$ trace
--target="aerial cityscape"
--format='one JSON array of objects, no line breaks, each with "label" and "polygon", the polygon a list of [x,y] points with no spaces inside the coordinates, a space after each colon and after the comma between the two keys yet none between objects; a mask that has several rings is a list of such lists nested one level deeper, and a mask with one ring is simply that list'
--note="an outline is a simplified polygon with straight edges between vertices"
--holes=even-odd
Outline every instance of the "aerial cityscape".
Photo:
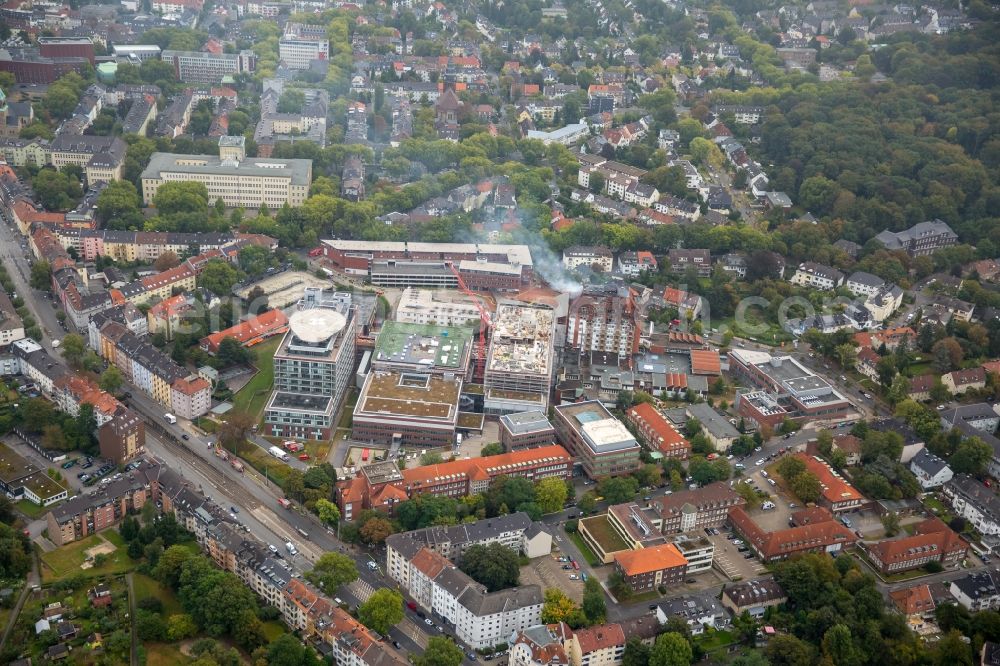
[{"label": "aerial cityscape", "polygon": [[978,0],[893,4],[861,0],[483,0],[290,0],[11,0],[0,8],[0,664],[164,666],[1000,666],[1000,4]]}]

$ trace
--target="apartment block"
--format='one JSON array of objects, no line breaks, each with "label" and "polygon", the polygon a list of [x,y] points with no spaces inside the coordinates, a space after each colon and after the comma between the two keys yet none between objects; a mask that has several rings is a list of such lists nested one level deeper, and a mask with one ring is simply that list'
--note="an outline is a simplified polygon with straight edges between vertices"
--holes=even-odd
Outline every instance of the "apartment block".
[{"label": "apartment block", "polygon": [[167,50],[162,52],[161,59],[173,66],[177,79],[186,83],[220,83],[224,77],[255,71],[256,63],[256,54],[249,50],[242,51],[238,54],[228,54],[224,53],[216,54],[203,51],[183,51]]},{"label": "apartment block", "polygon": [[672,423],[663,416],[652,404],[642,403],[629,409],[626,415],[627,421],[636,429],[642,442],[648,449],[662,453],[665,457],[671,457],[683,460],[689,457],[691,449],[691,445],[677,430]]},{"label": "apartment block", "polygon": [[635,302],[632,291],[626,289],[624,294],[608,295],[595,295],[584,293],[571,301],[567,321],[567,346],[584,354],[591,352],[602,352],[616,354],[620,360],[631,360],[632,356],[638,352],[642,322],[638,304]]},{"label": "apartment block", "polygon": [[279,41],[279,57],[286,67],[293,69],[308,69],[312,60],[327,60],[329,56],[329,43],[325,26],[316,26],[290,22],[285,25],[285,30]]}]

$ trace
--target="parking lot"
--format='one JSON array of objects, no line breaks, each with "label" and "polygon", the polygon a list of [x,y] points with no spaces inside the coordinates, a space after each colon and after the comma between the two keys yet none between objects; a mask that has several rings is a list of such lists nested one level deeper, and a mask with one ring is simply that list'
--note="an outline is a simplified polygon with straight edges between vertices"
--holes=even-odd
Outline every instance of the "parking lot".
[{"label": "parking lot", "polygon": [[248,283],[235,291],[240,298],[246,299],[252,289],[259,286],[268,298],[268,305],[273,308],[285,308],[297,302],[302,297],[303,289],[307,287],[314,287],[327,288],[331,287],[331,281],[303,271],[285,271],[273,275],[253,283]]},{"label": "parking lot", "polygon": [[[740,543],[735,543],[728,538],[732,532],[720,529],[719,534],[707,536],[715,547],[714,567],[730,580],[749,579],[754,578],[766,572],[766,569],[759,559],[753,557],[749,549],[743,552],[739,550],[744,545]],[[732,539],[739,539],[733,535]]]},{"label": "parking lot", "polygon": [[[561,568],[569,564],[558,560],[559,556],[566,557],[560,551],[548,556],[533,559],[530,564],[521,568],[520,577],[520,584],[537,584],[544,590],[550,588],[560,589],[571,599],[577,603],[581,603],[583,598],[583,582],[579,575],[583,572],[574,569],[566,570]],[[576,580],[571,579],[570,575],[578,576]]]}]

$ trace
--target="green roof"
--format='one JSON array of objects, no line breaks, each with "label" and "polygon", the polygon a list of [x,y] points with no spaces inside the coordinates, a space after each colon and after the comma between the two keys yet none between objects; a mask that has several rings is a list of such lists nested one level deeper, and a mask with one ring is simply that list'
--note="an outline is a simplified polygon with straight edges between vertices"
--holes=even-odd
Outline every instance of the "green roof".
[{"label": "green roof", "polygon": [[476,332],[472,327],[451,327],[428,324],[417,324],[387,321],[383,325],[376,341],[373,363],[411,364],[431,368],[452,368],[463,370],[471,351],[471,345]]}]

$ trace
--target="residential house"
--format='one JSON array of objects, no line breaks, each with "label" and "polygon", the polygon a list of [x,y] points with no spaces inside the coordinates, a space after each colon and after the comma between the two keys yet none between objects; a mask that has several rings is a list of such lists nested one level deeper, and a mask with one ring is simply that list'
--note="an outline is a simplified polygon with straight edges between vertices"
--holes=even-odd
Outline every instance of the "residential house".
[{"label": "residential house", "polygon": [[956,514],[968,520],[981,534],[993,536],[1000,536],[1000,498],[981,482],[965,474],[960,474],[955,476],[943,486],[944,495],[949,501]]},{"label": "residential house", "polygon": [[668,260],[671,272],[682,277],[689,268],[694,268],[698,276],[703,277],[711,275],[712,268],[709,250],[705,249],[670,249],[668,252]]},{"label": "residential house", "polygon": [[941,379],[944,386],[954,395],[960,395],[971,389],[979,390],[985,387],[986,374],[982,367],[958,370],[942,375]]},{"label": "residential house", "polygon": [[789,281],[795,284],[823,290],[831,290],[840,286],[844,280],[844,275],[836,269],[813,262],[803,262],[797,269]]},{"label": "residential house", "polygon": [[721,604],[729,609],[735,617],[747,612],[754,618],[762,618],[767,608],[779,606],[788,600],[787,594],[778,582],[772,578],[752,580],[738,583],[725,588],[722,594]]},{"label": "residential house", "polygon": [[955,475],[945,461],[931,453],[926,449],[921,449],[910,462],[910,470],[925,491],[947,484]]}]

